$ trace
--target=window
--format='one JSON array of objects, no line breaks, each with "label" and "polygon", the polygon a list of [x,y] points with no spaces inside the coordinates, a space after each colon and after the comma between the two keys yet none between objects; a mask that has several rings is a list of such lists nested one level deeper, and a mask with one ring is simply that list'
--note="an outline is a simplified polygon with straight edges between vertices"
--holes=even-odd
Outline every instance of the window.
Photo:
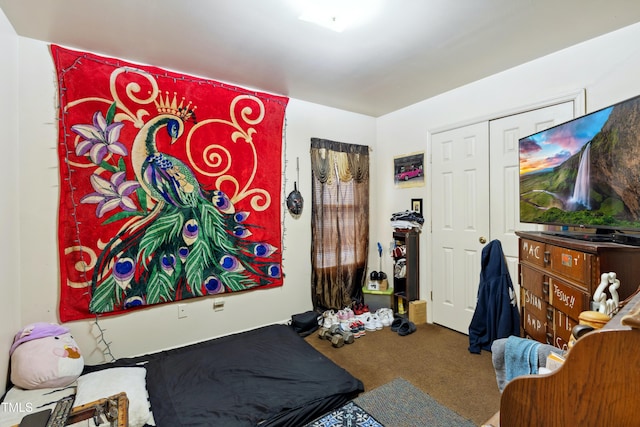
[{"label": "window", "polygon": [[312,184],[313,188],[312,213],[312,282],[314,307],[340,309],[348,305],[359,296],[365,279],[367,259],[369,223],[368,147],[316,139],[312,139]]}]

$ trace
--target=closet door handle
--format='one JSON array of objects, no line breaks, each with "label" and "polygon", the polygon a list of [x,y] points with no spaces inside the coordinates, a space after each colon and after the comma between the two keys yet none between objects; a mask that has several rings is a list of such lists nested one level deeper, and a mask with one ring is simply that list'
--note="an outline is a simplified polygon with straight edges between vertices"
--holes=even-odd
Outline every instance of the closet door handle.
[{"label": "closet door handle", "polygon": [[550,262],[550,253],[549,251],[545,251],[543,260],[545,264],[549,264]]}]

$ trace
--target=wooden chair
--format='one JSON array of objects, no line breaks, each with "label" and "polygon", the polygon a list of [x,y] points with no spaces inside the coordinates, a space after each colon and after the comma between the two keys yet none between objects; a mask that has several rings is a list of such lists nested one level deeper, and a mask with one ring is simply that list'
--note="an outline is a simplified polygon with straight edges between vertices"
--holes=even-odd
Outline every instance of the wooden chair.
[{"label": "wooden chair", "polygon": [[640,329],[640,294],[636,294],[602,329],[588,333],[578,340],[568,354],[565,362],[559,369],[549,374],[517,377],[508,383],[502,394],[499,413],[486,422],[485,426],[504,427],[543,426],[620,427],[640,425]]}]

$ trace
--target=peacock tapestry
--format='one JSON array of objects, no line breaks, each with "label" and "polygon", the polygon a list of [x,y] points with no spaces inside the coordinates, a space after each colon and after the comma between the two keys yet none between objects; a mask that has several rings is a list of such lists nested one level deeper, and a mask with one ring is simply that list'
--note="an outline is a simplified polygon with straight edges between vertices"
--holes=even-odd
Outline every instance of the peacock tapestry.
[{"label": "peacock tapestry", "polygon": [[222,83],[50,45],[57,74],[59,95],[59,132],[60,194],[58,235],[61,283],[59,314],[62,322],[107,314],[119,313],[139,307],[226,292],[282,286],[281,224],[282,142],[286,97],[254,92]]}]

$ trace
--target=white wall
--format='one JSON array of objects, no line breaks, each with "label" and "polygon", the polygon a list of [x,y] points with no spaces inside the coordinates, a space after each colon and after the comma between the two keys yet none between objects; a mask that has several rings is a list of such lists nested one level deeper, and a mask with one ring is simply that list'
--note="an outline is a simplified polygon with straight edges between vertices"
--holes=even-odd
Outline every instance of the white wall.
[{"label": "white wall", "polygon": [[[300,180],[298,184],[306,203],[302,217],[296,220],[285,214],[284,268],[285,282],[284,287],[227,296],[224,311],[214,313],[210,297],[187,302],[188,318],[178,319],[176,304],[155,307],[128,314],[102,319],[100,324],[116,358],[134,355],[287,320],[291,314],[311,308],[310,289],[310,204],[309,138],[318,137],[372,146],[370,265],[377,270],[378,263],[375,242],[389,243],[391,231],[388,221],[391,213],[410,208],[410,198],[423,198],[427,224],[431,207],[429,181],[425,187],[397,190],[393,185],[392,158],[397,155],[426,150],[429,133],[446,126],[487,118],[586,88],[588,112],[640,93],[640,81],[637,77],[640,66],[640,28],[638,24],[496,75],[376,119],[292,99],[287,109],[286,148],[287,166],[285,195],[292,190],[296,175],[296,157],[300,159]],[[17,37],[0,13],[0,44],[4,53],[0,74],[3,96],[0,100],[0,123],[3,129],[3,185],[0,189],[0,236],[3,240],[0,264],[0,320],[3,326],[0,336],[0,348],[4,349],[19,326],[34,321],[58,321],[57,313],[59,277],[56,245],[58,186],[56,141],[55,78],[53,65],[45,43]],[[68,322],[89,363],[100,363],[105,357],[96,338],[99,332],[92,321]],[[428,226],[422,237],[421,293],[425,300],[429,290]],[[0,366],[6,366],[6,351],[0,349]],[[390,262],[386,256],[382,269],[390,273]]]},{"label": "white wall", "polygon": [[20,245],[19,197],[18,178],[18,114],[19,108],[18,89],[18,37],[4,14],[0,12],[0,50],[2,57],[0,64],[0,87],[2,87],[0,99],[0,141],[3,163],[0,169],[0,236],[0,290],[0,341],[0,384],[6,383],[9,356],[8,350],[20,323],[19,301],[20,281],[20,272],[18,268]]},{"label": "white wall", "polygon": [[[285,213],[283,263],[284,287],[225,296],[224,311],[214,311],[212,297],[186,301],[188,317],[178,320],[176,303],[158,306],[122,315],[103,318],[98,322],[115,357],[135,355],[202,340],[268,324],[287,321],[292,314],[311,309],[310,280],[310,138],[319,137],[360,144],[374,145],[375,141],[375,118],[364,116],[292,99],[287,107],[286,122],[286,187],[283,198],[293,189],[293,182],[297,180],[296,158],[300,159],[300,182],[298,186],[307,204],[300,219],[295,219]],[[57,135],[54,68],[47,44],[31,39],[19,38],[20,102],[20,135],[19,181],[22,194],[19,207],[22,229],[22,249],[20,269],[22,276],[20,313],[22,324],[38,321],[58,322],[58,303],[59,271],[56,241],[58,196],[59,192],[56,141]],[[98,363],[104,361],[103,348],[97,341],[99,330],[92,320],[67,322],[88,363]]]},{"label": "white wall", "polygon": [[[378,222],[377,230],[372,230],[372,235],[385,236],[390,235],[390,228],[384,220],[393,212],[407,209],[411,198],[424,198],[423,210],[428,224],[432,205],[429,183],[430,165],[427,170],[427,183],[425,187],[399,190],[394,188],[392,181],[393,170],[392,158],[397,155],[422,150],[428,151],[429,135],[437,131],[463,124],[500,117],[506,112],[525,110],[529,106],[555,99],[582,89],[586,89],[587,113],[640,94],[640,24],[636,24],[473,83],[389,114],[377,120],[377,145],[379,162],[376,171],[379,193],[378,211],[383,221]],[[421,236],[421,261],[420,292],[423,299],[427,299],[432,287],[430,280],[430,238],[427,226]],[[432,321],[429,309],[428,316]]]}]

